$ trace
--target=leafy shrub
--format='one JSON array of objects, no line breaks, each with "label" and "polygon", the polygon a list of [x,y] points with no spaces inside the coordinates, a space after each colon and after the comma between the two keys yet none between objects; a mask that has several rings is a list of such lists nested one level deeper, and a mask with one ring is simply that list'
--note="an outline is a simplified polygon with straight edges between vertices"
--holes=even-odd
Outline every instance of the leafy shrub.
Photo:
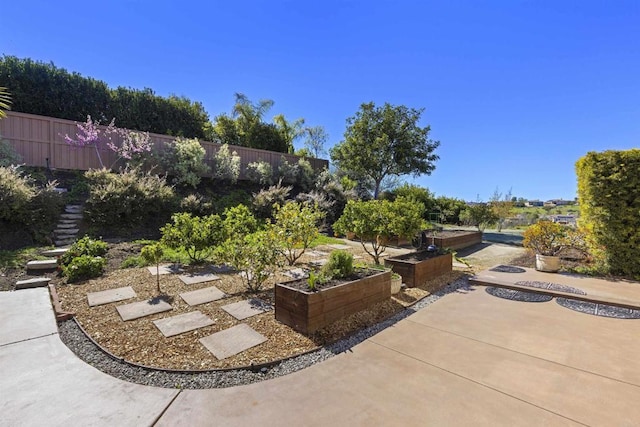
[{"label": "leafy shrub", "polygon": [[67,277],[69,283],[101,276],[106,265],[106,259],[99,257],[95,257],[88,255],[82,255],[72,259],[70,263],[62,266],[62,274]]},{"label": "leafy shrub", "polygon": [[180,211],[183,212],[189,213],[196,216],[204,216],[212,214],[214,211],[213,203],[205,198],[198,194],[192,194],[183,198],[180,203]]},{"label": "leafy shrub", "polygon": [[74,242],[72,245],[59,259],[58,263],[64,266],[71,264],[74,258],[82,256],[97,257],[103,257],[107,252],[108,248],[107,243],[100,240],[90,238],[88,235]]},{"label": "leafy shrub", "polygon": [[239,205],[251,205],[251,195],[247,192],[243,190],[234,190],[229,193],[221,195],[214,195],[212,203],[213,207],[215,213],[222,214],[226,209],[238,206]]},{"label": "leafy shrub", "polygon": [[578,178],[578,194],[580,206],[580,225],[584,227],[588,235],[590,246],[597,263],[601,264],[605,273],[617,274],[635,277],[640,277],[640,195],[640,148],[623,151],[611,150],[599,153],[591,152],[578,160],[576,167]]},{"label": "leafy shrub", "polygon": [[196,187],[200,183],[201,177],[209,171],[209,168],[204,161],[206,152],[197,139],[178,138],[165,146],[166,150],[161,157],[161,162],[162,166],[167,173],[174,177],[174,181],[177,185]]},{"label": "leafy shrub", "polygon": [[278,177],[280,181],[286,184],[297,184],[297,177],[298,173],[297,169],[296,164],[292,164],[288,162],[284,156],[281,156],[281,160],[278,169]]},{"label": "leafy shrub", "polygon": [[273,169],[270,163],[260,160],[261,161],[249,163],[245,171],[245,174],[248,180],[257,183],[261,185],[269,185],[273,184]]},{"label": "leafy shrub", "polygon": [[57,184],[55,181],[47,183],[44,187],[37,190],[35,195],[31,200],[29,209],[30,213],[30,220],[29,224],[33,234],[37,241],[44,241],[45,237],[49,235],[50,231],[55,225],[64,207],[65,202],[63,196],[55,190]]},{"label": "leafy shrub", "polygon": [[330,199],[328,195],[319,192],[315,190],[308,193],[299,193],[296,197],[296,202],[301,203],[306,203],[312,206],[317,206],[318,210],[323,213],[322,223],[318,225],[323,229],[326,225],[326,219],[328,215],[333,213],[333,208],[337,201]]},{"label": "leafy shrub", "polygon": [[116,174],[103,169],[88,171],[85,175],[89,182],[90,190],[85,212],[89,221],[98,226],[110,228],[131,229],[143,224],[151,226],[165,222],[170,214],[175,209],[176,199],[173,188],[167,185],[166,180],[156,175],[146,174],[141,176],[131,171]]},{"label": "leafy shrub", "polygon": [[214,164],[213,177],[224,181],[228,181],[232,183],[236,183],[240,173],[240,168],[241,160],[236,151],[230,152],[229,149],[228,144],[223,144],[214,157]]},{"label": "leafy shrub", "polygon": [[223,226],[221,218],[217,215],[212,215],[205,217],[195,217],[188,213],[180,213],[172,215],[172,222],[161,228],[162,236],[161,242],[170,248],[181,248],[185,250],[192,262],[198,263],[204,261],[211,253],[215,245],[221,242],[223,235]]},{"label": "leafy shrub", "polygon": [[0,167],[8,167],[12,165],[18,165],[22,159],[20,155],[16,152],[12,145],[7,141],[2,139],[0,135]]},{"label": "leafy shrub", "polygon": [[230,265],[241,272],[241,277],[246,287],[249,292],[257,292],[262,289],[267,279],[274,273],[280,262],[278,243],[274,241],[270,238],[270,234],[263,230],[242,236],[232,236],[216,249],[217,259]]},{"label": "leafy shrub", "polygon": [[309,161],[305,158],[300,158],[296,166],[296,182],[300,187],[303,191],[307,191],[313,188],[316,176],[315,172]]},{"label": "leafy shrub", "polygon": [[342,279],[350,276],[354,273],[353,260],[353,255],[346,251],[337,250],[339,251],[332,251],[327,262],[322,269],[322,274],[333,279]]},{"label": "leafy shrub", "polygon": [[234,207],[228,208],[224,211],[223,230],[224,228],[224,239],[244,236],[256,232],[259,227],[257,220],[246,205],[238,205]]},{"label": "leafy shrub", "polygon": [[254,211],[259,218],[268,218],[272,217],[275,204],[283,205],[287,199],[292,189],[290,186],[282,186],[280,181],[278,184],[262,190],[258,193],[254,194],[253,203]]},{"label": "leafy shrub", "polygon": [[273,235],[273,239],[279,242],[279,245],[282,249],[282,253],[289,265],[294,265],[297,260],[302,256],[311,243],[319,235],[318,224],[324,216],[324,213],[319,210],[317,205],[301,204],[293,202],[287,202],[282,207],[276,205],[274,218],[274,222],[269,229]]}]

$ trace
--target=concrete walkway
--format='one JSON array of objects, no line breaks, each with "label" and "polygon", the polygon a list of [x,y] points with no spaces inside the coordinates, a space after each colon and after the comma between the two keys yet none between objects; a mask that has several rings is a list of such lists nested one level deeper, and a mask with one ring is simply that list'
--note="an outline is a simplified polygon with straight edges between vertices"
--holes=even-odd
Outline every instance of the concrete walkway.
[{"label": "concrete walkway", "polygon": [[[0,319],[4,326],[0,334],[0,414],[5,425],[129,425],[194,426],[299,425],[303,426],[440,425],[617,425],[640,425],[640,342],[640,321],[596,317],[568,310],[553,302],[527,303],[499,299],[487,294],[481,285],[470,290],[451,294],[358,345],[349,352],[293,374],[269,381],[226,389],[176,391],[131,384],[109,377],[78,360],[60,341],[54,329],[53,313],[46,310],[48,299],[45,289],[0,293]],[[19,334],[6,325],[25,325]]]}]

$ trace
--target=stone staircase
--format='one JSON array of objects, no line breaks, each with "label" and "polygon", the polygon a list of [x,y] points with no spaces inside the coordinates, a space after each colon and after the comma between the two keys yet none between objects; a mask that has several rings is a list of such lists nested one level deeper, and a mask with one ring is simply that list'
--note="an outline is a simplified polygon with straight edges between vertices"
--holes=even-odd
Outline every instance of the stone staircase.
[{"label": "stone staircase", "polygon": [[57,262],[57,258],[65,253],[69,249],[65,247],[76,242],[80,228],[80,223],[83,218],[83,205],[66,205],[65,212],[61,216],[54,233],[55,238],[54,243],[57,248],[43,251],[41,254],[51,258],[29,261],[26,265],[26,269],[29,276],[40,276],[38,277],[30,277],[26,279],[17,281],[15,285],[16,290],[48,286],[51,279],[46,275],[56,270],[58,266]]}]

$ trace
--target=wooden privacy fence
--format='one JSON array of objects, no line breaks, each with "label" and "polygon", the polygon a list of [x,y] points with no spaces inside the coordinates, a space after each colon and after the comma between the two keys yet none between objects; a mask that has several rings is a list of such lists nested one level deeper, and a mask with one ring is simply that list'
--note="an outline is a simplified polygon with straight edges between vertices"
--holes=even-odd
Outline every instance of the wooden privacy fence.
[{"label": "wooden privacy fence", "polygon": [[[66,133],[74,139],[77,131],[76,122],[68,120],[30,114],[7,111],[7,117],[0,121],[0,136],[4,139],[9,141],[16,151],[22,158],[22,163],[28,166],[34,166],[49,167],[53,169],[78,170],[87,170],[101,167],[94,147],[75,147],[66,143],[64,139]],[[297,163],[300,157],[288,154],[237,146],[229,146],[231,152],[235,151],[241,157],[241,173],[240,178],[244,178],[244,173],[248,164],[261,160],[269,163],[276,172],[283,156],[289,163]],[[217,143],[200,141],[206,152],[205,161],[211,166],[213,162],[213,158],[222,145]],[[154,151],[162,151],[164,144],[173,141],[176,137],[150,133],[151,139],[154,145]],[[99,149],[104,164],[107,168],[118,160],[117,154],[107,148],[105,143]],[[314,170],[318,171],[328,167],[328,161],[323,159],[307,158]],[[120,143],[116,137],[113,143]],[[99,126],[104,130],[106,126]]]}]

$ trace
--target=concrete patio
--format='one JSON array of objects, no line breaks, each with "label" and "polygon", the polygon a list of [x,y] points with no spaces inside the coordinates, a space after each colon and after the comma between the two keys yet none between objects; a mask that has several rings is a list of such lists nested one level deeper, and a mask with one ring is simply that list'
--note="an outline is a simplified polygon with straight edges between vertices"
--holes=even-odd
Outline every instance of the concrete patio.
[{"label": "concrete patio", "polygon": [[[108,376],[79,360],[59,339],[46,288],[0,293],[0,377],[0,409],[4,425],[11,425],[261,425],[296,425],[315,426],[338,425],[475,425],[636,425],[640,424],[640,344],[634,338],[640,335],[640,321],[597,317],[569,310],[552,301],[537,304],[493,298],[480,285],[450,294],[335,358],[287,376],[246,386],[207,390],[172,390],[132,384]],[[626,284],[618,298],[628,301],[635,298],[634,284]],[[616,283],[609,283],[606,292],[616,295]]]}]

